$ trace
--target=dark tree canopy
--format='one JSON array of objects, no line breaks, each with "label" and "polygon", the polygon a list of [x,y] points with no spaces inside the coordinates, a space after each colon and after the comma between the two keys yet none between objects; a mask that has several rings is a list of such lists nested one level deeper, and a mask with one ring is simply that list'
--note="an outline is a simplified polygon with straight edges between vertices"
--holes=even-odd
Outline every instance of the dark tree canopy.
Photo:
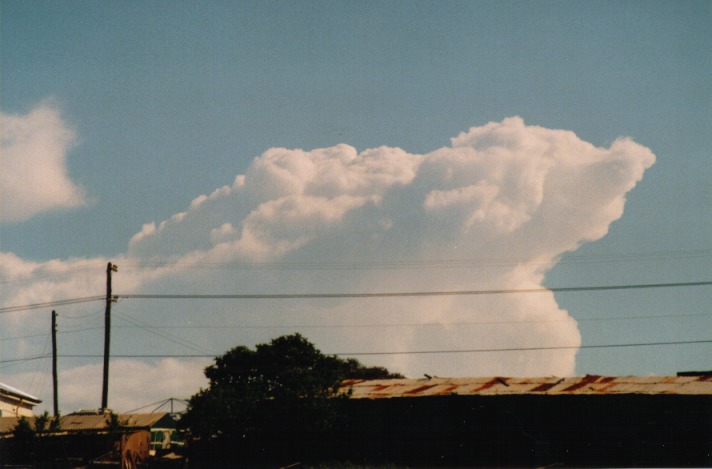
[{"label": "dark tree canopy", "polygon": [[191,397],[184,423],[194,434],[203,438],[224,437],[245,439],[255,435],[291,431],[321,431],[334,425],[338,417],[339,387],[344,379],[382,379],[403,377],[380,367],[366,367],[356,360],[324,355],[311,343],[298,333],[277,338],[266,344],[259,344],[252,350],[244,346],[238,346],[215,358],[215,362],[204,370],[210,386]]}]

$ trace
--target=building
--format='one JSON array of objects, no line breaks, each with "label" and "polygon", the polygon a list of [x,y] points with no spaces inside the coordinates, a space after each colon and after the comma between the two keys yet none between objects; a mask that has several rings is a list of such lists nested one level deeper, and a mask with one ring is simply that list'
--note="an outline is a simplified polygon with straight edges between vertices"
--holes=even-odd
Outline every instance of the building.
[{"label": "building", "polygon": [[177,428],[175,415],[166,412],[148,413],[115,414],[101,411],[79,411],[56,419],[39,416],[25,417],[30,428],[37,432],[40,438],[32,438],[28,441],[18,441],[15,431],[23,417],[0,417],[0,466],[40,461],[47,464],[60,462],[85,466],[93,464],[123,464],[122,467],[136,467],[137,461],[157,463],[168,461],[177,463],[182,461],[183,438]]},{"label": "building", "polygon": [[[299,461],[316,466],[325,462],[346,461],[367,466],[426,468],[520,467],[712,467],[712,376],[648,377],[612,377],[588,375],[577,377],[510,378],[504,377],[351,380],[343,382],[340,390],[344,397],[334,400],[334,425],[322,430],[294,431],[289,425],[246,439],[191,441],[190,459],[198,467],[216,467],[215,461],[222,463],[222,467],[234,467],[238,461],[245,467],[284,467]],[[276,419],[287,418],[281,407],[274,415]]]},{"label": "building", "polygon": [[33,408],[42,402],[40,399],[0,382],[0,417],[20,417],[25,416],[29,417],[33,415]]},{"label": "building", "polygon": [[410,465],[423,465],[431,467],[584,466],[619,466],[708,467],[712,465],[712,376],[642,377],[609,377],[589,375],[581,377],[512,378],[504,377],[469,378],[439,378],[412,380],[346,380],[341,389],[348,394],[348,430],[335,439],[343,443],[342,452],[355,461],[362,457]]}]

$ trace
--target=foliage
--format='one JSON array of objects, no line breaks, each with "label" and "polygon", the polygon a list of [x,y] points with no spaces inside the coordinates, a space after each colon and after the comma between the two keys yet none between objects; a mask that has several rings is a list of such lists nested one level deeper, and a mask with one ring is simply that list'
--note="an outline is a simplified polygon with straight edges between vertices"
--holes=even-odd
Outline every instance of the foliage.
[{"label": "foliage", "polygon": [[311,343],[298,333],[273,339],[269,344],[258,344],[253,350],[243,346],[238,346],[215,358],[215,362],[204,370],[210,386],[191,397],[187,412],[182,422],[193,434],[202,438],[224,437],[233,440],[244,440],[253,437],[288,432],[307,432],[323,431],[333,426],[338,420],[339,390],[341,382],[346,378],[388,378],[400,376],[380,367],[365,367],[356,360],[324,355]]},{"label": "foliage", "polygon": [[37,433],[31,422],[27,417],[24,416],[19,419],[17,424],[12,433],[11,448],[11,459],[13,463],[30,463],[34,461],[35,455],[35,449]]},{"label": "foliage", "polygon": [[111,410],[106,416],[107,429],[111,433],[116,433],[121,432],[123,428],[118,415]]},{"label": "foliage", "polygon": [[376,366],[368,367],[363,365],[355,359],[342,360],[342,374],[345,379],[361,379],[365,380],[384,379],[399,379],[406,378],[401,374],[397,373],[393,373],[383,367]]},{"label": "foliage", "polygon": [[18,421],[17,425],[13,430],[12,434],[15,439],[24,441],[28,440],[32,440],[36,435],[36,431],[33,427],[28,418],[23,415]]},{"label": "foliage", "polygon": [[50,431],[52,425],[53,419],[49,415],[46,410],[42,415],[35,417],[34,427],[37,434],[41,435]]},{"label": "foliage", "polygon": [[30,440],[37,436],[45,435],[59,430],[59,418],[52,418],[46,410],[43,414],[34,417],[34,422],[32,422],[26,417],[21,417],[18,421],[18,423],[13,431],[13,436],[17,438]]}]

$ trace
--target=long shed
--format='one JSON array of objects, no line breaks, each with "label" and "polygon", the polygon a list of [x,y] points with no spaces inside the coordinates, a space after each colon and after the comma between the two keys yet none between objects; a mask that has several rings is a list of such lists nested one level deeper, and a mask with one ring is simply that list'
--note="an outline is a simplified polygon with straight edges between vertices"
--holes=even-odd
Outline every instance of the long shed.
[{"label": "long shed", "polygon": [[340,389],[351,397],[347,400],[348,428],[338,439],[344,452],[354,459],[364,456],[416,467],[535,466],[557,465],[572,466],[665,466],[669,467],[712,466],[712,376],[640,377],[614,377],[588,375],[579,377],[514,378],[510,377],[406,379],[386,380],[347,380]]}]

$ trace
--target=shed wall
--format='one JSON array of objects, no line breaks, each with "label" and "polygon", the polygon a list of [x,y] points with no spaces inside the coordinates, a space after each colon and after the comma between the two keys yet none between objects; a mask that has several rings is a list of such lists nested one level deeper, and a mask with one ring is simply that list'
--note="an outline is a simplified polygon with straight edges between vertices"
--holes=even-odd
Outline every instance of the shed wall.
[{"label": "shed wall", "polygon": [[341,435],[342,450],[355,460],[362,456],[411,465],[436,466],[521,466],[559,464],[567,466],[712,466],[712,399],[708,396],[654,395],[575,395],[563,396],[510,395],[506,396],[443,396],[385,399],[353,399],[348,402],[349,429]]}]

